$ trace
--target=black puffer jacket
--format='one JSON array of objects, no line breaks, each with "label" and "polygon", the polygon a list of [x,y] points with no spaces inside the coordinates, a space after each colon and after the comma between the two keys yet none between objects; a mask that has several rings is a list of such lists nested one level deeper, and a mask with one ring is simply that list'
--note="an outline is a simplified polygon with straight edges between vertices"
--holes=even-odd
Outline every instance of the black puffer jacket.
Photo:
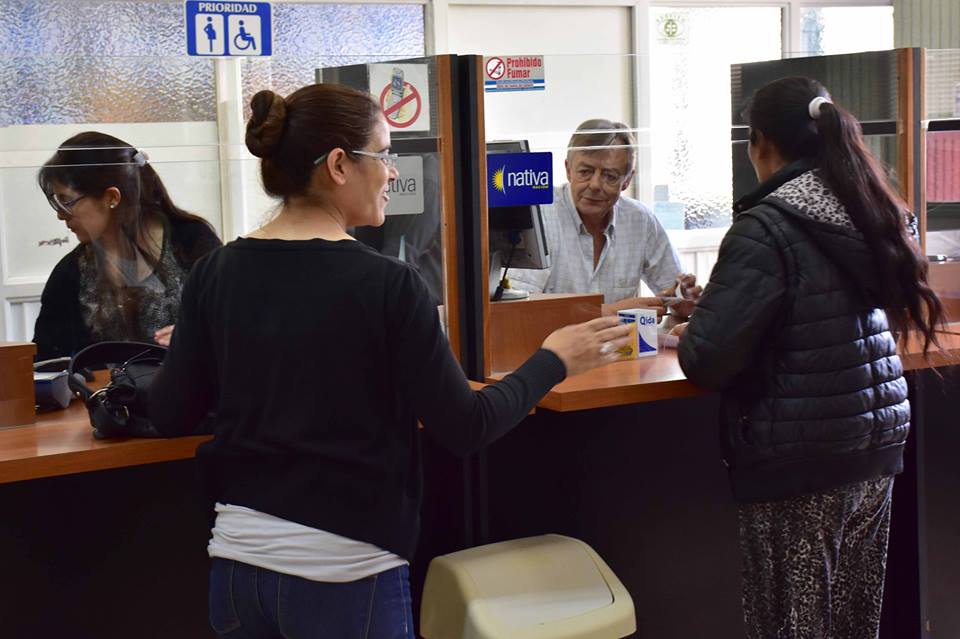
[{"label": "black puffer jacket", "polygon": [[827,186],[804,166],[792,164],[738,203],[739,213],[721,245],[717,264],[679,347],[680,364],[692,383],[722,392],[721,439],[736,498],[742,501],[779,499],[898,473],[902,468],[902,451],[909,429],[910,409],[901,365],[885,313],[875,306],[876,292],[883,286],[867,245]]}]

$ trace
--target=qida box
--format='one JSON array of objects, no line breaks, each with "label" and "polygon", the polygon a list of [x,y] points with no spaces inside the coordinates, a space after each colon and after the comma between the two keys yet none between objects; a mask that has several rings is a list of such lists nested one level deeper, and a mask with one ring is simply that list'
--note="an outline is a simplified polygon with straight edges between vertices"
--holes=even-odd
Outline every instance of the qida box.
[{"label": "qida box", "polygon": [[657,352],[657,331],[658,323],[656,309],[637,308],[618,311],[618,317],[621,324],[628,324],[634,327],[631,333],[631,344],[619,350],[621,360],[635,359],[640,357],[655,356]]}]

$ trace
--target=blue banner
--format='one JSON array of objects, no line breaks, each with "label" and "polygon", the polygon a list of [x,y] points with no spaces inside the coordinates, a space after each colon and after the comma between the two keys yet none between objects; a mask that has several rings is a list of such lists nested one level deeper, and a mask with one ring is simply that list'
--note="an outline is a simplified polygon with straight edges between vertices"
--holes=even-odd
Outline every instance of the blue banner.
[{"label": "blue banner", "polygon": [[488,206],[492,208],[497,207],[548,204],[553,202],[552,161],[552,153],[547,152],[531,153],[487,154],[488,178]]},{"label": "blue banner", "polygon": [[271,6],[269,2],[215,1],[186,0],[185,5],[187,52],[189,56],[254,56],[263,57],[272,55],[272,25]]}]

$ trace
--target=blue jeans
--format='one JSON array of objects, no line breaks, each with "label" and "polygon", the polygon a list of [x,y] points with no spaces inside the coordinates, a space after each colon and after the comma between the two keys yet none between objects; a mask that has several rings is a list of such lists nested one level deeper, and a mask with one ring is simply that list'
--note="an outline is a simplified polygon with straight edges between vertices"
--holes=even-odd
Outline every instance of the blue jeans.
[{"label": "blue jeans", "polygon": [[209,604],[211,627],[224,639],[414,639],[408,566],[404,565],[361,580],[345,583],[318,582],[275,572],[236,561],[214,558],[210,578]]}]

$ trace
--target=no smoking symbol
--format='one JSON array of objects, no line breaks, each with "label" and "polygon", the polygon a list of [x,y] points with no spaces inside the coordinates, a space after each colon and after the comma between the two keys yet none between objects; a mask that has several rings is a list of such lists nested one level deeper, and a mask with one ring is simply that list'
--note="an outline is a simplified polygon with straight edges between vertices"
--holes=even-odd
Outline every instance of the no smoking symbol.
[{"label": "no smoking symbol", "polygon": [[498,57],[491,57],[486,64],[486,70],[488,77],[494,80],[498,80],[503,77],[505,70],[505,65],[502,59]]},{"label": "no smoking symbol", "polygon": [[[402,98],[389,106],[386,103],[386,98],[392,87],[391,83],[386,85],[380,95],[380,104],[389,125],[398,128],[408,128],[416,122],[421,112],[422,106],[422,97],[415,87],[408,82],[404,82],[404,93]],[[415,102],[415,107],[411,109],[404,109],[410,102]]]}]

